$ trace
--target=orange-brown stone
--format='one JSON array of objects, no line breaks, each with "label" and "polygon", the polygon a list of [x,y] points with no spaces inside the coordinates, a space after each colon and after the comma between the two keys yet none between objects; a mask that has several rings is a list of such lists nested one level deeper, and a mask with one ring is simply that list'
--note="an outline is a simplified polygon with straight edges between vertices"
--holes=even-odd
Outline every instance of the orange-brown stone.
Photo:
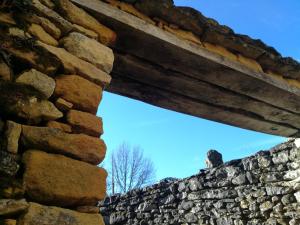
[{"label": "orange-brown stone", "polygon": [[25,126],[25,124],[22,128],[22,136],[21,136],[23,144],[27,149],[37,149],[45,151],[52,153],[62,154],[73,158],[96,165],[102,162],[105,156],[106,152],[106,146],[103,140],[83,134],[71,134],[65,133],[60,130],[55,128],[41,127]]},{"label": "orange-brown stone", "polygon": [[92,114],[75,110],[70,110],[67,115],[67,119],[68,123],[72,126],[72,129],[74,133],[84,133],[92,136],[99,137],[102,133],[103,135],[103,126],[102,119]]},{"label": "orange-brown stone", "polygon": [[24,182],[25,191],[29,198],[37,202],[49,205],[60,206],[65,207],[85,205],[96,205],[98,201],[103,199],[106,195],[106,182],[107,172],[103,169],[80,161],[74,160],[64,156],[55,154],[49,154],[41,151],[31,150],[25,153],[23,157],[23,161],[25,165]]},{"label": "orange-brown stone", "polygon": [[72,133],[72,127],[70,125],[62,123],[55,121],[50,121],[47,123],[47,127],[51,128],[55,128],[67,133]]},{"label": "orange-brown stone", "polygon": [[102,88],[99,86],[79,76],[75,75],[64,75],[56,78],[56,88],[54,93],[57,97],[61,97],[66,100],[74,104],[74,108],[96,114],[99,105],[102,98]]}]

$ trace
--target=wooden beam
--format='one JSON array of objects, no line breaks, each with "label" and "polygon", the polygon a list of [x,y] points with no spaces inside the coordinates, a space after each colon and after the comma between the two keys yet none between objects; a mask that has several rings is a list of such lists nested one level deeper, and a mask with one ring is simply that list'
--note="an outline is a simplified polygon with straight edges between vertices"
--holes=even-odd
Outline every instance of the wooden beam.
[{"label": "wooden beam", "polygon": [[165,68],[180,72],[203,81],[208,82],[251,97],[278,107],[300,114],[300,88],[292,87],[285,83],[263,73],[257,72],[237,62],[211,52],[200,46],[182,39],[136,17],[98,0],[71,0],[86,9],[102,22],[116,31],[118,35],[118,39],[115,48],[121,51],[144,58]]},{"label": "wooden beam", "polygon": [[142,84],[149,85],[159,88],[166,91],[174,92],[181,95],[196,99],[203,102],[213,105],[230,108],[233,110],[240,111],[246,114],[250,114],[255,115],[262,120],[283,124],[300,130],[300,115],[292,113],[244,95],[239,94],[217,86],[192,78],[180,73],[168,70],[133,56],[122,54],[115,52],[115,63],[112,76],[116,75],[116,76],[129,78]]},{"label": "wooden beam", "polygon": [[112,83],[109,87],[108,91],[135,99],[143,101],[156,106],[158,105],[163,108],[207,119],[251,130],[258,131],[270,134],[279,135],[289,137],[295,136],[297,134],[298,130],[292,128],[266,121],[263,121],[259,119],[235,112],[223,107],[219,107],[208,104],[171,92],[162,90],[152,86],[147,86],[131,79],[122,77],[114,76]]}]

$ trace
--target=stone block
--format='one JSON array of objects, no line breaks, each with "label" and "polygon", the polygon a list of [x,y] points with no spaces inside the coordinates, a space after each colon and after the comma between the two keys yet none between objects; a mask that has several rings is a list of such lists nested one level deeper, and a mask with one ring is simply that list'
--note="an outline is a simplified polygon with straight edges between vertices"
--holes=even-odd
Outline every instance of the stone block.
[{"label": "stone block", "polygon": [[18,221],[18,225],[36,225],[40,224],[47,225],[105,225],[102,216],[99,214],[89,214],[81,213],[74,211],[66,209],[55,207],[51,207],[43,206],[35,203],[31,203],[27,213],[23,215],[23,217]]},{"label": "stone block", "polygon": [[95,114],[96,114],[99,105],[102,98],[102,88],[99,86],[83,78],[76,75],[64,75],[56,78],[56,83],[55,96],[60,97],[70,102],[74,105],[74,109],[77,109]]},{"label": "stone block", "polygon": [[43,27],[37,24],[31,24],[31,26],[29,26],[28,31],[31,35],[35,37],[39,40],[46,44],[52,45],[54,46],[58,46],[58,42],[49,34],[45,31]]},{"label": "stone block", "polygon": [[64,156],[55,154],[50,154],[39,151],[32,151],[30,150],[25,153],[23,157],[23,161],[25,165],[24,182],[25,191],[29,198],[37,202],[52,205],[66,207],[86,205],[96,205],[98,201],[103,199],[106,194],[106,180],[107,174],[104,169],[80,161],[74,160]]},{"label": "stone block", "polygon": [[29,206],[25,199],[18,200],[10,199],[0,199],[0,216],[11,216],[19,214],[25,211]]},{"label": "stone block", "polygon": [[65,155],[70,157],[96,165],[102,162],[105,156],[106,150],[106,146],[103,140],[83,134],[68,134],[63,132],[58,129],[52,128],[42,127],[22,126],[22,141],[24,146],[28,149],[37,149],[49,152],[54,153]]},{"label": "stone block", "polygon": [[73,104],[61,98],[58,98],[55,103],[55,106],[60,110],[64,112],[71,110],[73,108]]},{"label": "stone block", "polygon": [[92,114],[84,112],[73,110],[72,110],[68,112],[67,117],[66,117],[68,122],[72,127],[72,131],[75,133],[85,133],[85,134],[93,136],[98,137],[103,134],[103,126],[102,119]]},{"label": "stone block", "polygon": [[112,71],[114,60],[114,55],[111,49],[101,44],[95,40],[87,37],[81,33],[73,32],[63,39],[60,42],[65,49],[72,54],[83,60],[87,61],[98,67],[100,69],[108,73]]},{"label": "stone block", "polygon": [[72,133],[72,127],[70,125],[55,121],[50,121],[47,123],[47,127],[52,128],[58,129],[66,133]]},{"label": "stone block", "polygon": [[18,153],[19,140],[21,133],[22,128],[21,125],[12,121],[7,121],[6,127],[7,126],[5,134],[7,143],[7,151],[11,153],[16,154]]}]

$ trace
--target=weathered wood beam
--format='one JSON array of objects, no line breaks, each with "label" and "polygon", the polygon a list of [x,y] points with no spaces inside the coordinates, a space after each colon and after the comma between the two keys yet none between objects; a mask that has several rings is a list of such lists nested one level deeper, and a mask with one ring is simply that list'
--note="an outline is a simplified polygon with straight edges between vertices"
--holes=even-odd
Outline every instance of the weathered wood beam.
[{"label": "weathered wood beam", "polygon": [[241,64],[211,52],[193,43],[180,39],[176,36],[142,20],[136,17],[98,0],[71,0],[91,12],[95,17],[99,19],[117,32],[118,38],[115,48],[120,50],[143,58],[160,65],[165,68],[180,72],[192,77],[211,83],[254,98],[295,113],[300,113],[300,89],[289,85],[263,73],[255,71]]},{"label": "weathered wood beam", "polygon": [[159,88],[166,91],[174,92],[181,95],[196,99],[203,102],[214,105],[224,107],[231,108],[238,111],[238,110],[255,115],[263,120],[271,121],[277,123],[283,124],[300,130],[300,115],[283,110],[266,103],[238,93],[233,92],[215,85],[210,84],[187,76],[184,74],[165,69],[157,65],[149,63],[149,62],[130,55],[122,54],[115,52],[115,66],[112,76],[117,75],[117,76],[129,78],[137,81],[142,84],[149,85]]},{"label": "weathered wood beam", "polygon": [[128,78],[120,77],[115,75],[111,85],[109,86],[108,91],[142,101],[171,110],[215,121],[251,130],[263,132],[265,133],[290,137],[297,135],[298,130],[282,125],[266,121],[262,121],[261,119],[242,114],[236,112],[224,107],[220,107],[212,105],[187,97],[178,94],[173,92],[163,90],[159,88],[143,84]]}]

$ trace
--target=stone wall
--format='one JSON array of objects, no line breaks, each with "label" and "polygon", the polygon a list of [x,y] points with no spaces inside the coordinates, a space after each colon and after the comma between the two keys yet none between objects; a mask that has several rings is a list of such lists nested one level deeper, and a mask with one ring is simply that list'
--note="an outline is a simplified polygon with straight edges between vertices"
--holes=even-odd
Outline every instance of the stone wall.
[{"label": "stone wall", "polygon": [[100,205],[106,224],[117,225],[171,224],[232,225],[275,225],[279,224],[286,225],[300,225],[300,145],[299,141],[292,140],[275,147],[269,151],[262,151],[253,156],[239,160],[234,160],[212,169],[202,170],[196,175],[186,179],[173,181],[164,181],[146,188],[132,191],[122,196],[118,195],[106,198]]},{"label": "stone wall", "polygon": [[103,89],[110,83],[111,78],[109,74],[113,68],[114,55],[110,47],[116,39],[116,34],[85,12],[67,0],[16,0],[0,2],[0,189],[0,224],[13,225],[35,225],[39,224],[48,225],[99,225],[104,223],[97,206],[98,201],[103,199],[106,194],[106,171],[96,166],[105,158],[106,148],[104,141],[99,138],[103,133],[102,119],[95,115],[101,101]]}]

